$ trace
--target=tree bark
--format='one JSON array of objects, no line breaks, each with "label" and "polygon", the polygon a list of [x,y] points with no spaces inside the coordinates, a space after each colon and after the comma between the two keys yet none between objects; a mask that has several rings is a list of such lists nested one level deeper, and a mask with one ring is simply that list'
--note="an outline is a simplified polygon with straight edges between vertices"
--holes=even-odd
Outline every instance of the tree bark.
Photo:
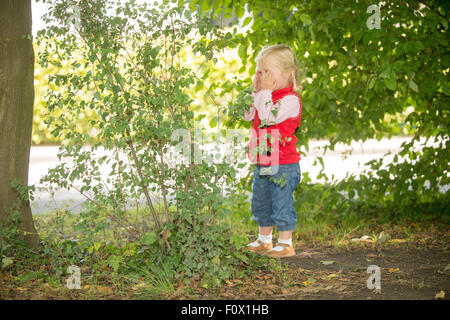
[{"label": "tree bark", "polygon": [[[31,0],[0,0],[0,165],[0,222],[8,218],[14,206],[20,211],[20,219],[19,228],[21,237],[31,246],[36,247],[39,241],[32,217],[30,203],[20,198],[18,192],[11,187],[11,182],[15,179],[19,179],[22,184],[28,185],[28,179],[29,159],[31,143],[32,125],[34,98],[34,52],[31,38],[32,28]],[[29,35],[25,39],[22,35]]]}]

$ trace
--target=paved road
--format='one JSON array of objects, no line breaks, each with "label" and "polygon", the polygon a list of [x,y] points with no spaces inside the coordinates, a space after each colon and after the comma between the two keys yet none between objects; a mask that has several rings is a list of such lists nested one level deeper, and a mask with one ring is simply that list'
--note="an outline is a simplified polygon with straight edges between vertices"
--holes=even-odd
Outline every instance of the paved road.
[{"label": "paved road", "polygon": [[[323,172],[328,178],[340,179],[344,178],[347,173],[358,173],[365,169],[364,163],[374,159],[380,158],[389,151],[393,154],[386,158],[390,161],[396,152],[398,152],[402,143],[409,140],[405,138],[394,138],[390,139],[374,140],[369,140],[363,143],[359,142],[355,142],[350,145],[337,145],[334,151],[329,151],[323,156],[323,150],[319,152],[320,148],[327,144],[327,141],[320,141],[310,142],[309,151],[306,152],[304,146],[300,149],[302,156],[300,164],[302,173],[308,172],[314,183],[318,180],[315,178],[322,168],[318,161],[315,165],[318,156],[322,156],[325,169]],[[38,189],[35,193],[35,198],[32,204],[32,210],[33,214],[39,214],[54,210],[54,209],[66,207],[70,210],[77,211],[81,209],[81,205],[86,199],[79,193],[75,190],[60,190],[51,195],[46,191]],[[39,181],[49,168],[56,166],[59,162],[57,156],[58,146],[31,147],[29,174],[29,184],[38,187],[40,186]],[[107,168],[102,168],[101,171],[107,176]],[[347,155],[349,150],[353,150],[352,155]]]}]

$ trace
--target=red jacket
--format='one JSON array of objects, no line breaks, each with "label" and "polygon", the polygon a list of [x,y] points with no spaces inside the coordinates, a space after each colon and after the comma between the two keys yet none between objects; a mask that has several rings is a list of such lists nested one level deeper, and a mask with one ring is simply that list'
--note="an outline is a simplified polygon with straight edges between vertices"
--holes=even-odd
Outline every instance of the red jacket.
[{"label": "red jacket", "polygon": [[288,95],[294,95],[298,97],[300,110],[297,117],[289,118],[278,124],[267,126],[261,126],[261,121],[257,109],[254,117],[251,130],[251,135],[249,145],[248,157],[252,163],[264,166],[295,163],[301,159],[300,154],[297,150],[296,146],[297,138],[295,135],[296,129],[300,126],[302,110],[301,98],[293,90],[293,86],[277,90],[272,92],[272,102],[275,104],[284,97]]}]

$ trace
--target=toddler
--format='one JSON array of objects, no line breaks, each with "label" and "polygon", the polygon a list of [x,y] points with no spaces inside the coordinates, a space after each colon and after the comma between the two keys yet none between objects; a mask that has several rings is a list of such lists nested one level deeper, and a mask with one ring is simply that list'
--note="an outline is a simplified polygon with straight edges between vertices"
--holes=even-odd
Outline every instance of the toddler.
[{"label": "toddler", "polygon": [[[262,50],[256,58],[257,68],[253,81],[254,93],[254,102],[243,118],[247,121],[252,121],[252,125],[248,156],[250,160],[254,165],[254,178],[252,189],[251,211],[259,226],[259,232],[258,239],[247,246],[250,251],[278,258],[293,256],[295,252],[292,241],[292,234],[295,229],[297,217],[293,201],[293,191],[300,182],[301,176],[299,163],[300,155],[296,148],[297,139],[295,134],[300,124],[302,107],[300,98],[294,90],[298,73],[298,66],[296,58],[292,50],[287,45],[273,45]],[[272,242],[272,233],[274,225],[279,229],[279,240],[274,248]]]}]

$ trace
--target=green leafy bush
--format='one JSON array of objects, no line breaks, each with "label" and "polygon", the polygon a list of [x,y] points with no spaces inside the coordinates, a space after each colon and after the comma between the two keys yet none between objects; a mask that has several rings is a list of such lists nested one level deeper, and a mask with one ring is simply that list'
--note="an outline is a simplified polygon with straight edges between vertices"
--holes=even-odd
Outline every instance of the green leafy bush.
[{"label": "green leafy bush", "polygon": [[[84,252],[95,252],[98,242],[113,241],[102,248],[112,250],[97,267],[105,266],[119,274],[130,268],[141,268],[136,262],[148,257],[143,266],[158,263],[167,275],[190,277],[204,281],[204,286],[216,286],[224,279],[234,276],[241,265],[252,271],[251,261],[256,262],[259,258],[251,258],[241,249],[243,240],[218,223],[215,217],[224,205],[223,189],[229,192],[236,189],[236,164],[227,162],[198,160],[194,152],[197,148],[193,93],[201,88],[209,73],[208,62],[214,59],[214,55],[233,44],[233,34],[210,24],[208,19],[201,19],[192,12],[182,7],[138,5],[133,0],[126,3],[111,1],[70,1],[46,0],[51,9],[45,18],[49,26],[38,35],[38,63],[44,68],[60,65],[62,61],[67,61],[70,67],[48,77],[49,85],[58,90],[48,90],[44,99],[49,112],[60,111],[59,117],[49,116],[45,121],[53,135],[64,142],[60,147],[58,157],[72,160],[49,170],[41,182],[60,188],[74,188],[88,199],[88,204],[80,214],[74,229],[78,235],[58,244],[74,259],[83,258]],[[250,89],[240,91],[236,101],[219,111],[235,120],[241,117],[249,102],[244,98]],[[89,119],[90,124],[98,133],[94,144],[84,129],[77,126],[78,114],[89,112],[96,116]],[[131,208],[127,204],[132,200],[138,201],[143,198],[146,202],[140,218],[134,220]],[[222,95],[244,87],[244,82],[236,79],[222,85]],[[72,4],[80,10],[79,23],[71,26],[65,23],[73,17],[68,9]],[[182,57],[184,48],[190,48],[199,63],[187,62]],[[172,150],[180,147],[190,151],[182,156],[173,155]],[[105,182],[100,169],[105,164],[109,171]],[[211,126],[220,130],[222,126],[218,121]],[[74,240],[81,255],[75,252]],[[147,257],[145,250],[151,251]]]}]

